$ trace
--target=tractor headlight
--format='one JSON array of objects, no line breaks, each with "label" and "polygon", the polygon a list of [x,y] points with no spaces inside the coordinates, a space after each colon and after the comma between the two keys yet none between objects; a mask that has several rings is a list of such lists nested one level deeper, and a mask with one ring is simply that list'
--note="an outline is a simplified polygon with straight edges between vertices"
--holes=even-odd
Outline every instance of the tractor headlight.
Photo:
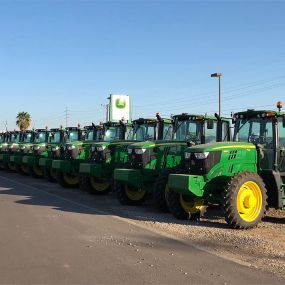
[{"label": "tractor headlight", "polygon": [[199,153],[194,153],[194,154],[196,158],[197,159],[206,159],[208,157],[209,153],[210,152],[201,152]]},{"label": "tractor headlight", "polygon": [[22,145],[21,150],[23,150],[27,147],[25,146],[23,146]]},{"label": "tractor headlight", "polygon": [[57,146],[55,147],[54,148],[53,146],[52,151],[56,151],[60,148]]},{"label": "tractor headlight", "polygon": [[142,149],[135,149],[135,153],[138,154],[142,154],[147,150],[144,148],[140,148]]},{"label": "tractor headlight", "polygon": [[71,150],[75,149],[75,146],[73,145],[69,145],[68,147],[67,145],[67,150]]},{"label": "tractor headlight", "polygon": [[185,155],[185,159],[190,159],[191,155],[191,153],[190,152],[186,152]]},{"label": "tractor headlight", "polygon": [[40,146],[34,146],[34,150],[39,150],[40,148]]},{"label": "tractor headlight", "polygon": [[130,148],[127,149],[128,154],[132,154],[132,151],[134,151]]},{"label": "tractor headlight", "polygon": [[98,150],[100,152],[105,150],[106,146],[97,146],[96,150],[97,148],[97,152]]}]

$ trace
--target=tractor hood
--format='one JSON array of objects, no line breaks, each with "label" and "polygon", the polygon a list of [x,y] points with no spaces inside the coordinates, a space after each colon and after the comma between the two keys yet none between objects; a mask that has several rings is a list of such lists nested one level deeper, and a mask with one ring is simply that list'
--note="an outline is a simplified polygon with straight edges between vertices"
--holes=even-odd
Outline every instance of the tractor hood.
[{"label": "tractor hood", "polygon": [[185,152],[207,152],[224,150],[231,149],[252,149],[257,147],[255,145],[251,143],[241,142],[217,142],[215,143],[211,143],[198,145],[187,148]]},{"label": "tractor hood", "polygon": [[31,143],[21,143],[20,145],[20,149],[22,153],[26,153],[30,151],[31,149],[32,151],[33,144]]},{"label": "tractor hood", "polygon": [[129,146],[130,149],[138,149],[140,148],[147,149],[164,146],[169,146],[176,145],[187,144],[186,141],[170,140],[159,140],[155,141],[147,141],[134,143]]}]

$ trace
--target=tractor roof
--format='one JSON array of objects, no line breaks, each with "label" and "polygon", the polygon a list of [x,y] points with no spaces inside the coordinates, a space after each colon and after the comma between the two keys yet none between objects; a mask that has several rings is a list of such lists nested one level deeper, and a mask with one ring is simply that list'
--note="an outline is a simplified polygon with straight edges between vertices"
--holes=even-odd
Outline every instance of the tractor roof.
[{"label": "tractor roof", "polygon": [[[216,120],[217,122],[218,118],[217,117],[213,115],[209,115],[205,114],[206,115],[196,114],[183,113],[181,114],[173,115],[172,118],[175,119],[183,121],[184,120],[195,120],[199,121],[210,120]],[[230,119],[222,117],[221,116],[221,120],[226,121],[227,121]]]},{"label": "tractor roof", "polygon": [[53,128],[49,130],[52,132],[63,131],[66,129],[60,128]]},{"label": "tractor roof", "polygon": [[73,131],[80,130],[82,129],[79,127],[66,127],[65,130],[69,131]]},{"label": "tractor roof", "polygon": [[35,132],[43,132],[50,131],[48,129],[36,129]]},{"label": "tractor roof", "polygon": [[[119,122],[112,122],[111,121],[103,123],[104,126],[113,127],[111,126],[115,127],[118,127],[122,124]],[[133,124],[129,123],[122,123],[127,126],[131,126]]]},{"label": "tractor roof", "polygon": [[[138,125],[144,124],[148,124],[157,123],[159,120],[156,118],[139,118],[135,120],[133,120],[134,125],[135,124],[140,124]],[[162,118],[163,122],[170,123],[172,122],[172,120],[168,118]]]},{"label": "tractor roof", "polygon": [[21,133],[34,133],[34,130],[24,130],[26,131],[21,131]]},{"label": "tractor roof", "polygon": [[102,128],[102,126],[98,125],[92,125],[88,126],[84,126],[84,130],[89,130],[98,129]]},{"label": "tractor roof", "polygon": [[271,110],[259,110],[249,109],[249,110],[241,112],[238,112],[234,114],[234,118],[255,118],[264,117],[262,118],[269,117],[277,117],[284,116],[285,114],[284,112],[279,112]]}]

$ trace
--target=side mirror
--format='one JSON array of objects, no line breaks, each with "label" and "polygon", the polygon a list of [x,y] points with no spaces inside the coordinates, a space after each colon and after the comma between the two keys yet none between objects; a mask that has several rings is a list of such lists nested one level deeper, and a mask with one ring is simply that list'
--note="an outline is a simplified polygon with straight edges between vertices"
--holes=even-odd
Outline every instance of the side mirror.
[{"label": "side mirror", "polygon": [[208,120],[207,123],[207,129],[214,129],[214,121],[212,120]]},{"label": "side mirror", "polygon": [[282,123],[284,129],[285,127],[285,116],[282,117]]}]

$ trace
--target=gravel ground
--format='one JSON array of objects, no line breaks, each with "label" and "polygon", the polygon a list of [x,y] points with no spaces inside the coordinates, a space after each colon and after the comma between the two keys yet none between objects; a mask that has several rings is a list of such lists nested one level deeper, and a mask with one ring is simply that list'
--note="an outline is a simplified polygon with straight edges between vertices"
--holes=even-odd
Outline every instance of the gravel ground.
[{"label": "gravel ground", "polygon": [[217,209],[209,209],[206,217],[198,221],[186,221],[186,223],[173,222],[172,219],[163,221],[144,221],[143,223],[155,229],[175,235],[177,237],[192,241],[195,246],[201,247],[217,254],[242,261],[263,270],[272,272],[284,278],[285,278],[285,211],[270,209],[267,214],[263,222],[259,224],[257,228],[246,230],[233,230],[228,228],[222,216]]}]

